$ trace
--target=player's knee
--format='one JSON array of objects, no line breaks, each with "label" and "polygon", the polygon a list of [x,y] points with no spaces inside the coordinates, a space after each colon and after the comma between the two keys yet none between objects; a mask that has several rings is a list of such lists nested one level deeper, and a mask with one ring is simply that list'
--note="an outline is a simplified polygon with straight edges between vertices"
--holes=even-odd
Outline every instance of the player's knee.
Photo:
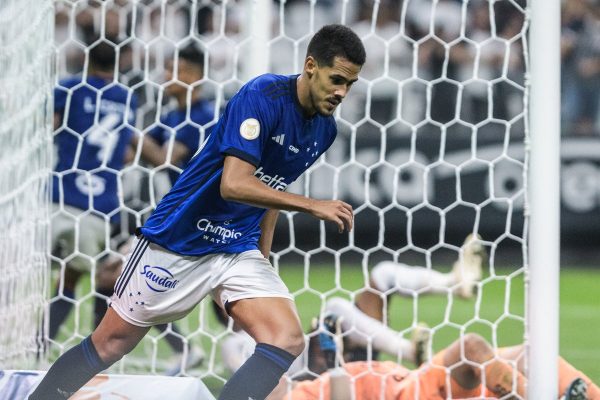
[{"label": "player's knee", "polygon": [[299,325],[297,328],[279,329],[275,334],[267,343],[275,346],[280,348],[297,357],[303,352],[305,345],[304,336]]},{"label": "player's knee", "polygon": [[102,361],[108,364],[112,364],[120,360],[124,356],[129,352],[123,351],[122,347],[114,345],[102,346],[102,345],[96,347],[98,354]]},{"label": "player's knee", "polygon": [[101,360],[109,365],[118,361],[135,347],[126,336],[114,334],[107,337],[99,338],[93,337],[94,346]]},{"label": "player's knee", "polygon": [[286,351],[293,355],[297,357],[304,351],[305,345],[305,341],[304,336],[301,330],[297,330],[290,333],[290,334],[285,342],[285,347],[283,347]]},{"label": "player's knee", "polygon": [[280,348],[297,357],[303,352],[305,345],[304,337],[299,323],[297,327],[285,326],[280,326],[267,332],[263,332],[260,336],[254,338],[257,343],[265,343]]}]

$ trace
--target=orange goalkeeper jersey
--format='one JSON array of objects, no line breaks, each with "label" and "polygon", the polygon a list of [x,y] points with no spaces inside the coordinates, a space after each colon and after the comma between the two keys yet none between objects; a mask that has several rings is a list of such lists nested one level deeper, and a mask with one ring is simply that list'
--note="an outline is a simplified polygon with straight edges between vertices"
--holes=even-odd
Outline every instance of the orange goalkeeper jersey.
[{"label": "orange goalkeeper jersey", "polygon": [[[445,400],[450,391],[452,398],[489,397],[496,397],[483,387],[472,389],[465,389],[459,385],[447,375],[447,371],[443,366],[444,350],[435,356],[429,365],[424,365],[415,371],[411,371],[402,366],[390,361],[380,362],[358,362],[346,363],[345,368],[351,379],[354,398],[358,400],[381,400],[383,391],[385,400],[413,400],[417,398],[423,400]],[[315,380],[300,382],[285,399],[290,400],[330,400],[330,389],[329,374],[324,374]],[[450,382],[450,389],[445,385]]]},{"label": "orange goalkeeper jersey", "polygon": [[[355,362],[346,364],[345,369],[351,377],[352,387],[355,400],[381,400],[384,392],[384,400],[441,400],[449,397],[454,399],[477,398],[497,398],[494,394],[482,385],[476,388],[468,389],[461,386],[454,380],[450,376],[444,365],[445,349],[434,356],[429,364],[425,364],[415,371],[411,371],[393,362]],[[289,400],[330,400],[330,391],[329,374],[325,374],[315,380],[302,382],[284,399]],[[588,386],[588,397],[592,400],[600,400],[600,389],[584,374],[576,369],[563,359],[559,359],[559,393],[563,393],[571,382],[578,377],[584,379]]]}]

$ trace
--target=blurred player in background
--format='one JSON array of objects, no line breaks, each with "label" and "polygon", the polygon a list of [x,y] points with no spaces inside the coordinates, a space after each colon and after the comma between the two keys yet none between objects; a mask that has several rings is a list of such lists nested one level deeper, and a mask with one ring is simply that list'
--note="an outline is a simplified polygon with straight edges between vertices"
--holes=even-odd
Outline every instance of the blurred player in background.
[{"label": "blurred player in background", "polygon": [[[137,101],[127,88],[114,81],[116,58],[115,48],[104,41],[90,49],[88,74],[85,81],[80,77],[73,77],[60,82],[60,87],[55,90],[55,118],[57,161],[53,183],[53,206],[52,235],[54,254],[63,260],[78,251],[82,254],[67,261],[56,288],[56,300],[50,304],[49,338],[53,340],[73,307],[76,284],[84,273],[95,272],[94,326],[98,325],[107,310],[107,299],[112,295],[116,278],[111,273],[116,255],[101,255],[108,250],[108,239],[120,218],[117,174],[124,166],[127,152],[135,142],[133,131]],[[178,329],[172,325],[173,334],[167,334],[164,338],[176,355],[165,373],[173,376],[181,370],[182,358],[185,353],[185,365],[189,367],[199,364],[205,357],[199,349],[192,348],[186,353],[185,344]],[[156,327],[163,333],[169,325],[163,324]],[[187,136],[193,144],[193,134],[188,132]],[[199,135],[196,127],[196,149]]]},{"label": "blurred player in background", "polygon": [[280,378],[304,348],[304,338],[292,296],[268,260],[276,220],[280,209],[305,212],[322,220],[335,222],[340,232],[352,229],[353,213],[351,206],[339,200],[318,200],[285,192],[286,187],[293,182],[330,147],[338,133],[333,114],[354,83],[366,58],[364,46],[356,34],[343,25],[329,25],[320,29],[310,41],[301,75],[288,76],[266,74],[251,80],[232,98],[205,146],[192,160],[142,228],[127,264],[116,285],[111,305],[100,325],[93,334],[61,356],[50,369],[29,399],[61,399],[71,395],[93,376],[111,365],[133,349],[152,326],[182,318],[208,294],[257,342],[254,354],[240,367],[223,388],[219,399],[235,400],[264,399],[278,383]]},{"label": "blurred player in background", "polygon": [[[119,221],[118,173],[124,166],[125,156],[133,136],[132,127],[135,121],[136,99],[128,90],[114,79],[116,59],[115,48],[106,42],[101,42],[90,49],[87,74],[62,80],[55,92],[55,135],[56,161],[52,184],[53,210],[51,232],[53,253],[57,258],[69,260],[61,267],[61,277],[56,286],[55,299],[50,305],[49,338],[54,339],[73,306],[76,286],[82,274],[98,273],[97,262],[104,252],[109,250],[108,243],[113,225]],[[112,290],[111,282],[98,282],[96,287],[95,308],[101,307]]]},{"label": "blurred player in background", "polygon": [[405,296],[412,296],[416,291],[420,294],[431,293],[446,294],[450,292],[457,294],[461,297],[466,299],[474,297],[478,281],[482,278],[482,266],[486,253],[480,237],[476,235],[469,235],[465,240],[458,259],[450,272],[444,273],[428,268],[387,261],[377,264],[370,273],[370,290],[363,291],[356,297],[356,304],[359,309],[368,315],[382,322],[387,302],[393,294]]},{"label": "blurred player in background", "polygon": [[[167,63],[165,80],[169,83],[165,91],[168,96],[176,100],[177,108],[162,116],[158,125],[142,137],[141,158],[155,166],[171,165],[168,171],[171,184],[175,182],[179,174],[199,148],[201,138],[200,129],[214,119],[214,110],[209,101],[201,98],[201,93],[199,83],[203,77],[204,54],[193,45],[189,45],[176,53],[177,64],[172,60]],[[182,334],[176,324],[171,324],[171,330],[174,334],[167,334],[164,338],[176,355],[165,372],[168,376],[180,374],[183,366],[190,368],[200,364],[205,359],[201,348],[190,346],[189,351],[185,350],[186,345],[182,339]],[[101,274],[102,280],[111,290],[104,295],[110,297],[113,293],[113,287],[122,269],[123,257],[114,255],[104,260]],[[96,327],[107,310],[106,301],[97,314]],[[130,251],[131,241],[119,247],[119,253],[125,255]],[[168,329],[168,323],[154,326],[163,333]],[[135,135],[132,144],[135,150],[139,144],[140,139]]]},{"label": "blurred player in background", "polygon": [[[342,298],[331,298],[327,301],[325,314],[332,313],[343,317],[343,328],[345,332],[346,352],[345,357],[346,361],[357,361],[377,358],[380,351],[402,357],[419,365],[419,359],[425,356],[420,348],[417,352],[406,339],[399,338],[397,333],[389,328],[379,329],[379,324],[373,324],[377,321],[383,321],[392,295],[412,296],[415,292],[420,295],[457,293],[461,298],[471,298],[475,295],[477,283],[482,278],[482,265],[485,258],[485,249],[481,242],[481,238],[475,235],[469,235],[465,240],[458,260],[454,262],[452,271],[445,273],[428,268],[386,261],[377,264],[370,272],[370,290],[361,291],[355,298],[355,305]],[[371,356],[367,355],[371,346]],[[366,341],[369,336],[373,342]]]},{"label": "blurred player in background", "polygon": [[201,89],[199,83],[203,79],[204,63],[204,54],[191,44],[177,52],[177,67],[173,61],[167,62],[165,79],[169,84],[165,90],[166,94],[176,100],[177,108],[169,112],[160,118],[160,123],[143,137],[141,154],[144,159],[155,166],[169,165],[169,177],[173,185],[179,174],[199,148],[201,139],[201,128],[211,122],[215,116],[214,110],[209,101],[201,97]]}]

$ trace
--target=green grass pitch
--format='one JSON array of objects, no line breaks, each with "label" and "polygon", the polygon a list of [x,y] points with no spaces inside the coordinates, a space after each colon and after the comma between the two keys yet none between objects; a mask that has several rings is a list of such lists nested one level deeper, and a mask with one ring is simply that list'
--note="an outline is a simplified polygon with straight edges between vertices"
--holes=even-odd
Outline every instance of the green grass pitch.
[{"label": "green grass pitch", "polygon": [[[410,337],[409,328],[414,321],[423,321],[435,329],[433,344],[435,352],[457,338],[463,326],[466,332],[478,332],[489,340],[495,338],[499,346],[513,345],[522,342],[524,324],[522,319],[524,306],[522,273],[510,275],[511,271],[501,269],[496,271],[496,278],[485,277],[480,302],[454,297],[450,300],[444,295],[420,295],[417,300],[395,296],[391,301],[389,313],[389,325]],[[560,354],[594,381],[600,384],[600,313],[597,285],[600,280],[600,269],[566,268],[561,271],[560,322]],[[335,295],[349,297],[363,287],[364,281],[361,269],[354,266],[344,266],[337,277],[333,267],[312,265],[307,278],[303,266],[281,266],[279,273],[291,291],[296,295],[296,303],[305,331],[310,325],[311,319],[318,314],[324,297]],[[58,339],[62,341],[66,340],[69,346],[77,343],[80,339],[72,334],[76,326],[79,337],[87,335],[91,326],[92,301],[89,289],[89,279],[78,287],[78,296],[85,298],[80,303],[77,313],[73,313],[63,328]],[[151,330],[147,338],[133,351],[140,373],[148,371],[152,358],[167,359],[171,353],[156,330]],[[195,334],[189,340],[197,345],[201,343],[208,355],[208,360],[201,368],[191,372],[203,376],[206,383],[211,389],[218,390],[221,385],[218,379],[212,378],[207,366],[214,365],[214,373],[221,374],[219,348],[209,335]],[[217,336],[222,331],[206,302],[177,324],[187,334],[201,329]],[[152,340],[158,340],[157,352],[153,353]],[[154,372],[160,373],[161,365],[159,361]],[[57,349],[53,348],[51,359],[56,357]],[[120,367],[116,366],[112,369],[117,373]]]}]

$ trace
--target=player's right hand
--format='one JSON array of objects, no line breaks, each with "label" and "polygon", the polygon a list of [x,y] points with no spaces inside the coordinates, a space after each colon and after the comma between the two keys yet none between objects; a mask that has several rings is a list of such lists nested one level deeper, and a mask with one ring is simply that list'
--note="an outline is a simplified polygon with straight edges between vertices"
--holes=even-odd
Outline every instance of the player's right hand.
[{"label": "player's right hand", "polygon": [[350,231],[353,226],[353,210],[351,205],[339,200],[314,200],[311,209],[311,214],[320,219],[333,222],[337,224],[339,233],[341,233],[345,230]]}]

